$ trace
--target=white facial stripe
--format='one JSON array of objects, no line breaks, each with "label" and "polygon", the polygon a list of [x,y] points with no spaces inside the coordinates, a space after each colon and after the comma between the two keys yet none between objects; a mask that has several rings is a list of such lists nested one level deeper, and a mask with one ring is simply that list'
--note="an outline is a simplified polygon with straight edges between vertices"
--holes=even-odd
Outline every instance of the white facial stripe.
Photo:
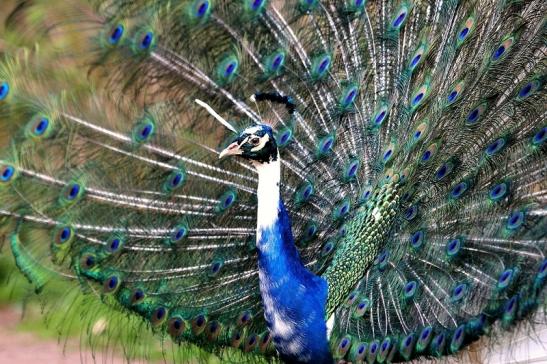
[{"label": "white facial stripe", "polygon": [[247,143],[251,136],[247,136],[240,144],[241,145],[245,145],[243,144]]},{"label": "white facial stripe", "polygon": [[269,140],[269,135],[267,134],[265,134],[261,139],[259,144],[255,147],[250,150],[253,152],[255,152],[262,149]]},{"label": "white facial stripe", "polygon": [[244,133],[253,134],[259,131],[260,130],[262,130],[262,127],[258,126],[253,126],[244,130]]}]

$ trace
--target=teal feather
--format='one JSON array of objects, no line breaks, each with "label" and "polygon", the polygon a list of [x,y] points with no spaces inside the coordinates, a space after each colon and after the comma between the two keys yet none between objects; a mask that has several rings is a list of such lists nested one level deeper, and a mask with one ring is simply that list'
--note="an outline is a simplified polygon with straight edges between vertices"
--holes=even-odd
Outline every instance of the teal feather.
[{"label": "teal feather", "polygon": [[[75,1],[51,11],[46,0],[21,1],[5,24],[17,45],[40,44],[35,50],[8,51],[0,63],[0,116],[8,146],[0,156],[0,214],[12,221],[9,244],[19,270],[41,292],[51,280],[63,280],[98,298],[114,318],[116,310],[139,319],[123,331],[149,330],[162,341],[189,342],[229,360],[234,351],[248,362],[285,359],[278,347],[277,326],[266,318],[271,297],[263,297],[258,262],[263,253],[256,252],[258,206],[263,202],[256,188],[261,172],[242,159],[217,160],[221,151],[239,139],[243,130],[265,123],[271,124],[282,171],[279,189],[290,218],[301,264],[329,286],[321,323],[331,319],[330,352],[335,359],[372,363],[409,361],[426,356],[453,355],[485,335],[501,336],[526,320],[544,305],[547,273],[545,154],[545,4],[541,1],[474,2],[304,1],[139,1],[105,0]],[[305,335],[305,323],[284,322],[286,331]],[[202,100],[218,114],[212,116],[194,101]],[[139,351],[130,343],[124,343],[129,358]],[[56,52],[43,51],[50,44],[56,44]],[[220,125],[231,125],[237,136]],[[32,14],[47,14],[46,21]]]}]

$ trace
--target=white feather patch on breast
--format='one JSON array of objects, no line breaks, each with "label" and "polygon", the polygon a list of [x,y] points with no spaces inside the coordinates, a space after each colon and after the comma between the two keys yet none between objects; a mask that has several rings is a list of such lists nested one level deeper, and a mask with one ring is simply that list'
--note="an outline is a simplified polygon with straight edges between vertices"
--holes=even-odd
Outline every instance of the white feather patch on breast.
[{"label": "white feather patch on breast", "polygon": [[326,323],[327,329],[327,339],[330,339],[331,334],[334,327],[335,319],[335,314],[333,313],[330,317]]},{"label": "white feather patch on breast", "polygon": [[272,330],[274,334],[283,338],[286,339],[290,339],[295,332],[295,323],[289,320],[288,317],[282,317],[279,313],[274,311],[273,315]]}]

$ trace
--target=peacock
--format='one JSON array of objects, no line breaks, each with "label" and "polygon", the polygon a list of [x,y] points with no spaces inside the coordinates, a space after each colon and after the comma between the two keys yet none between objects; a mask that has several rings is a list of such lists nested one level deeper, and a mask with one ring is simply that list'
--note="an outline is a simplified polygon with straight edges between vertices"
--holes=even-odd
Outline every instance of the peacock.
[{"label": "peacock", "polygon": [[[100,301],[106,311],[136,318],[135,325],[120,328],[137,336],[150,331],[162,342],[191,343],[220,356],[236,353],[246,362],[325,363],[387,363],[453,355],[483,336],[505,336],[545,308],[547,263],[546,57],[547,3],[540,0],[377,0],[134,0],[70,0],[53,6],[46,0],[20,1],[4,22],[13,46],[5,48],[0,68],[0,120],[4,143],[0,160],[0,212],[8,244],[17,266],[39,294],[53,281],[62,280]],[[125,343],[126,353],[136,350],[132,342]]]}]

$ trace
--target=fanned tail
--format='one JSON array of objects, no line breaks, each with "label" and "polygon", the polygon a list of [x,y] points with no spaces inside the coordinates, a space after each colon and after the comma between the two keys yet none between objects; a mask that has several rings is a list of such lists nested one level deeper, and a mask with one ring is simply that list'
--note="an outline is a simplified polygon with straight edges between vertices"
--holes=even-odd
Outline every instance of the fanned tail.
[{"label": "fanned tail", "polygon": [[[299,253],[306,267],[329,280],[329,312],[336,312],[331,340],[334,356],[354,362],[389,362],[452,354],[483,335],[514,326],[544,304],[547,270],[545,150],[545,6],[541,1],[473,2],[441,1],[320,1],[288,1],[282,4],[259,1],[96,1],[90,7],[71,1],[49,16],[47,26],[27,15],[27,9],[44,9],[45,2],[23,3],[7,20],[10,28],[26,25],[33,31],[20,34],[55,44],[61,49],[53,54],[34,52],[6,58],[0,69],[0,117],[11,140],[0,161],[0,213],[13,221],[10,245],[19,269],[39,290],[61,275],[100,297],[118,311],[136,313],[157,335],[169,335],[175,343],[189,341],[218,354],[226,347],[239,348],[252,361],[263,355],[275,360],[276,354],[263,316],[255,254],[256,174],[244,161],[218,161],[218,151],[233,140],[232,131],[263,122],[274,124],[283,167],[282,194],[290,214]],[[58,69],[57,64],[77,67],[81,84],[71,84],[75,71]],[[194,103],[201,99],[210,109]]]}]

